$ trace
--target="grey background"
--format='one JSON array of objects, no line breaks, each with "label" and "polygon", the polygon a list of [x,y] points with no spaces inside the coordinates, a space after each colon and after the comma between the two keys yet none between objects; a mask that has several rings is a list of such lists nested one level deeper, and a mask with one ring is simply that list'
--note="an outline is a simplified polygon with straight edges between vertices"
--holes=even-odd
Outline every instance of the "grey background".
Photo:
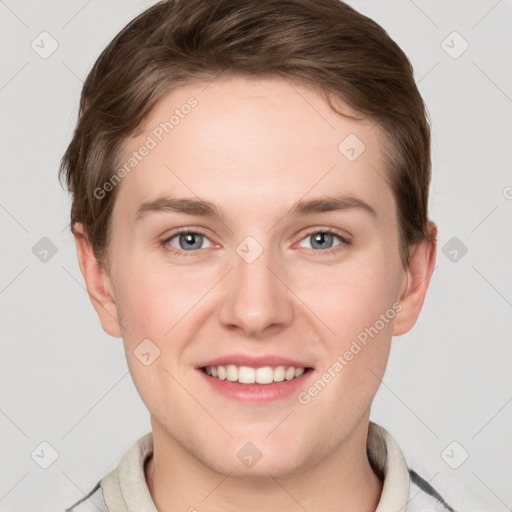
[{"label": "grey background", "polygon": [[[422,315],[411,333],[395,338],[387,372],[373,406],[372,419],[391,431],[411,465],[462,510],[506,511],[512,509],[512,439],[511,324],[512,198],[511,147],[512,117],[511,35],[512,3],[506,0],[457,1],[361,0],[349,3],[381,24],[409,55],[431,116],[433,131],[433,175],[430,210],[439,228],[438,260]],[[101,50],[126,23],[153,2],[130,0],[48,1],[0,0],[0,33],[2,52],[0,83],[2,181],[0,203],[2,258],[0,269],[0,297],[2,313],[0,444],[1,456],[0,507],[1,511],[61,511],[79,498],[115,465],[133,442],[150,429],[148,415],[129,377],[121,341],[104,333],[86,293],[68,224],[70,200],[57,181],[57,167],[73,131],[82,82]],[[53,54],[44,59],[30,46],[34,40],[41,53],[52,48],[45,30],[59,45]],[[58,252],[43,255],[46,236]],[[41,467],[52,462],[53,449],[59,456],[46,470]]]}]

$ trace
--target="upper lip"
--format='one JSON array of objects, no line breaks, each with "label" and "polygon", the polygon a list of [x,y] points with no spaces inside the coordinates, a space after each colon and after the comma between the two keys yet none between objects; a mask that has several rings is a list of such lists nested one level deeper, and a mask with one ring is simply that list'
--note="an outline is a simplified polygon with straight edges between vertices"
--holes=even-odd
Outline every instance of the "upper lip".
[{"label": "upper lip", "polygon": [[209,360],[199,365],[198,368],[202,368],[208,366],[224,366],[229,364],[233,364],[237,366],[246,366],[256,368],[268,366],[276,367],[281,366],[300,368],[311,368],[311,366],[304,362],[293,358],[290,358],[277,355],[259,355],[237,354],[231,354],[233,355],[220,356]]}]

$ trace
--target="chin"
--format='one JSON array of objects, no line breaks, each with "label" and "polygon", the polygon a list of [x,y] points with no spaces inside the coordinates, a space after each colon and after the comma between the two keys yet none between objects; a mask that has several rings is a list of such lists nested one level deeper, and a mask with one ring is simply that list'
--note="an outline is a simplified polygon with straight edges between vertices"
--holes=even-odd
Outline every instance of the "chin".
[{"label": "chin", "polygon": [[216,472],[225,475],[229,474],[230,478],[251,479],[267,479],[271,476],[276,478],[288,476],[304,469],[308,462],[304,460],[307,450],[299,447],[300,445],[289,438],[288,447],[285,443],[271,442],[263,438],[259,440],[249,441],[245,438],[236,437],[223,445],[220,450],[216,449],[211,452],[196,455],[200,463]]}]

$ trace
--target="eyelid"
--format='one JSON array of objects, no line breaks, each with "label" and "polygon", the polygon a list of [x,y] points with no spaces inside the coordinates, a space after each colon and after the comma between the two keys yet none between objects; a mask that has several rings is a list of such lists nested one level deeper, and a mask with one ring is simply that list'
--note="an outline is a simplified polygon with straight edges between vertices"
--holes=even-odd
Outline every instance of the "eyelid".
[{"label": "eyelid", "polygon": [[190,233],[199,234],[205,237],[210,238],[210,237],[203,228],[197,228],[192,226],[192,227],[175,228],[175,229],[168,230],[161,235],[161,237],[164,237],[164,242],[178,235]]},{"label": "eyelid", "polygon": [[347,233],[338,229],[330,227],[323,227],[315,227],[311,229],[306,230],[302,235],[301,240],[310,235],[318,233],[327,233],[332,234],[337,236],[346,243],[350,243],[351,241]]}]

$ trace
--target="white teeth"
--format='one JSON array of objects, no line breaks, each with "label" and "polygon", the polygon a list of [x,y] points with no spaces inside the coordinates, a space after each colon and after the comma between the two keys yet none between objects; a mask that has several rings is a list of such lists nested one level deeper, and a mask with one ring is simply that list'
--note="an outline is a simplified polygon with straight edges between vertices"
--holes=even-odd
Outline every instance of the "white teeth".
[{"label": "white teeth", "polygon": [[225,380],[226,378],[226,368],[223,366],[218,366],[217,369],[217,374],[218,372],[217,378],[221,380]]},{"label": "white teeth", "polygon": [[274,381],[276,382],[280,382],[284,381],[285,377],[285,370],[284,366],[279,366],[274,369]]},{"label": "white teeth", "polygon": [[238,369],[235,365],[231,364],[228,364],[226,368],[226,379],[233,382],[238,380]]},{"label": "white teeth", "polygon": [[288,367],[286,370],[285,375],[285,379],[288,380],[292,380],[295,376],[295,368],[291,367]]},{"label": "white teeth", "polygon": [[256,372],[253,368],[244,366],[240,366],[238,369],[238,380],[240,383],[249,384],[255,383],[256,376]]},{"label": "white teeth", "polygon": [[244,384],[269,384],[273,382],[281,382],[285,380],[291,380],[301,376],[305,373],[305,368],[300,368],[280,366],[274,367],[267,366],[256,368],[245,366],[237,366],[233,364],[228,365],[210,366],[205,367],[204,370],[207,375],[223,380],[227,380],[233,382],[237,381]]},{"label": "white teeth", "polygon": [[274,372],[272,368],[270,367],[260,367],[262,368],[257,368],[255,372],[255,381],[260,384],[267,384],[273,382],[274,378]]}]

